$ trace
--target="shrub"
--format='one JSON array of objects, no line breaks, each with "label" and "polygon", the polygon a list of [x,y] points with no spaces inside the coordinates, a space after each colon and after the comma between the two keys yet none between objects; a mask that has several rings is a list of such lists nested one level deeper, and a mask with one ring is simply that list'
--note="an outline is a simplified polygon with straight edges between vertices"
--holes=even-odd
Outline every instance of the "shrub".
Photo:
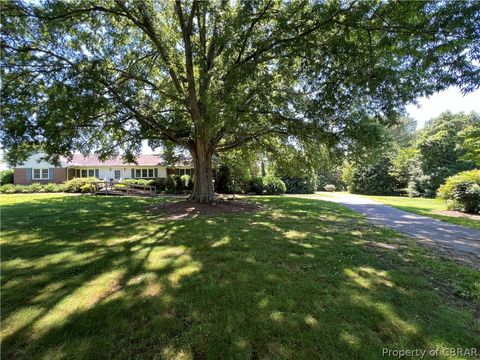
[{"label": "shrub", "polygon": [[192,175],[193,176],[189,176],[187,188],[188,188],[188,190],[192,191],[194,187],[194,176]]},{"label": "shrub", "polygon": [[157,187],[156,188],[156,192],[159,193],[163,192],[165,191],[165,187],[166,179],[164,178],[156,178],[152,180],[151,180],[149,184],[149,185]]},{"label": "shrub", "polygon": [[176,175],[175,175],[172,174],[167,176],[165,184],[165,192],[168,194],[175,194],[176,192],[177,187],[176,184],[177,178],[176,180]]},{"label": "shrub", "polygon": [[179,194],[183,193],[186,189],[186,186],[184,181],[182,181],[182,176],[178,175],[174,175],[175,181],[175,185],[174,192],[172,193]]},{"label": "shrub", "polygon": [[16,186],[12,184],[5,184],[0,186],[0,193],[5,193],[9,194],[17,192],[16,191]]},{"label": "shrub", "polygon": [[32,190],[32,186],[30,185],[16,185],[15,187],[16,191],[14,192],[19,193],[28,193],[33,192]]},{"label": "shrub", "polygon": [[90,183],[99,181],[97,178],[93,177],[88,177],[86,178],[74,178],[65,182],[64,185],[64,191],[66,192],[77,193],[82,192],[82,186],[86,184],[90,184]]},{"label": "shrub", "polygon": [[[331,169],[327,169],[323,168],[317,172],[317,191],[324,191],[326,185],[335,185],[336,189],[340,189],[344,188],[344,183],[342,180],[342,170],[335,167]],[[348,175],[345,176],[348,178]]]},{"label": "shrub", "polygon": [[346,186],[348,191],[351,191],[354,175],[356,168],[354,164],[349,162],[344,162],[342,170],[341,179]]},{"label": "shrub", "polygon": [[35,193],[40,192],[44,192],[43,185],[39,183],[33,183],[29,185],[27,185],[26,189],[27,191],[25,192],[30,192]]},{"label": "shrub", "polygon": [[4,170],[0,171],[0,185],[13,184],[14,177],[13,176],[13,169],[6,169],[8,170]]},{"label": "shrub", "polygon": [[296,177],[283,177],[282,180],[285,184],[287,193],[296,194],[311,194],[315,192],[316,188],[316,179],[314,176],[310,176],[306,176]]},{"label": "shrub", "polygon": [[471,170],[462,172],[448,178],[444,184],[438,189],[437,196],[447,201],[449,209],[462,211],[472,213],[480,213],[480,170]]},{"label": "shrub", "polygon": [[409,197],[420,197],[433,198],[435,195],[435,191],[431,185],[431,177],[428,175],[421,175],[419,176],[412,176],[412,178],[409,182],[406,192]]},{"label": "shrub", "polygon": [[176,183],[180,183],[181,185],[179,189],[179,191],[183,191],[182,192],[189,190],[188,187],[189,182],[190,178],[190,176],[188,175],[181,175],[179,181]]},{"label": "shrub", "polygon": [[126,179],[121,181],[124,183],[129,184],[147,185],[151,185],[152,180],[142,179]]},{"label": "shrub", "polygon": [[400,193],[397,180],[390,173],[390,167],[391,163],[388,159],[384,159],[375,165],[360,166],[355,169],[351,178],[349,189],[352,193],[375,195],[394,195]]},{"label": "shrub", "polygon": [[284,182],[281,179],[274,176],[265,176],[263,179],[263,183],[266,193],[266,194],[271,195],[282,194],[286,192],[286,186]]},{"label": "shrub", "polygon": [[229,194],[233,193],[233,182],[230,171],[229,167],[225,165],[221,165],[218,169],[217,171],[217,175],[215,181],[215,188],[216,192],[220,193]]},{"label": "shrub", "polygon": [[258,195],[259,195],[263,194],[264,190],[263,182],[262,177],[252,177],[252,178],[249,183],[249,192],[252,192]]},{"label": "shrub", "polygon": [[48,183],[43,186],[44,192],[52,193],[53,192],[60,192],[64,191],[64,185],[62,184]]},{"label": "shrub", "polygon": [[336,189],[335,185],[331,184],[327,184],[326,186],[325,184],[325,188],[324,186],[325,191],[330,192],[334,192]]},{"label": "shrub", "polygon": [[454,201],[454,204],[460,204],[460,206],[456,206],[456,209],[462,211],[469,213],[480,213],[480,184],[464,183],[460,183],[455,186],[452,193]]},{"label": "shrub", "polygon": [[91,190],[91,183],[89,182],[90,183],[86,183],[81,186],[80,189],[82,193],[89,193]]},{"label": "shrub", "polygon": [[9,194],[16,193],[30,193],[53,192],[60,192],[64,191],[64,186],[61,184],[48,183],[48,184],[33,183],[28,185],[18,185],[8,184],[0,186],[0,193],[5,193]]},{"label": "shrub", "polygon": [[435,181],[433,180],[431,175],[425,174],[421,167],[421,163],[417,162],[411,166],[410,171],[411,173],[406,192],[409,197],[422,197],[431,198],[435,197],[437,190],[438,186],[435,185]]}]

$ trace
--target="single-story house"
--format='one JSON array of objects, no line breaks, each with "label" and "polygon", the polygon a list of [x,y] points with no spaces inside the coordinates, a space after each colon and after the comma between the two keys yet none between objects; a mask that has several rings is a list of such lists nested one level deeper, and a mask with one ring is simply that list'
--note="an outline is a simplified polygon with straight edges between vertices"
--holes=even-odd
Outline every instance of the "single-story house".
[{"label": "single-story house", "polygon": [[165,178],[170,174],[187,175],[193,175],[194,172],[192,162],[188,160],[180,162],[174,166],[167,167],[163,158],[159,155],[139,155],[136,159],[136,163],[124,163],[121,157],[111,159],[101,162],[97,156],[84,156],[76,153],[71,160],[62,157],[60,166],[55,166],[42,159],[43,154],[34,154],[22,164],[14,168],[14,184],[49,183],[61,183],[76,177],[96,177],[101,180],[116,180],[132,178],[144,179]]}]

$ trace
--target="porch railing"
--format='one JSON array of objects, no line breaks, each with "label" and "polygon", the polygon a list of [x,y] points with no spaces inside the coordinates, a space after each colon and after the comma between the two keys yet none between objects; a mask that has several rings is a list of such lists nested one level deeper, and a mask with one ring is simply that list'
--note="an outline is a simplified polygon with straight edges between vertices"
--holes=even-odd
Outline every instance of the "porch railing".
[{"label": "porch railing", "polygon": [[127,195],[156,196],[156,187],[150,185],[132,184],[123,182],[109,181],[100,181],[96,182],[90,182],[90,194],[121,195]]}]

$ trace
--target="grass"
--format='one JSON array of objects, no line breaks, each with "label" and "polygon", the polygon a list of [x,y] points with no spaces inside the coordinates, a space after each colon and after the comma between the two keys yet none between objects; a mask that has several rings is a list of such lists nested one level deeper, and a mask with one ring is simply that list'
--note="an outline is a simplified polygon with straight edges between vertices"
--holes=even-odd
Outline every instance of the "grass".
[{"label": "grass", "polygon": [[440,199],[414,198],[395,196],[369,196],[361,195],[369,198],[390,206],[406,211],[415,213],[421,215],[427,216],[450,223],[464,226],[476,229],[480,229],[480,222],[479,220],[462,217],[455,217],[437,214],[437,211],[447,210],[446,202]]},{"label": "grass", "polygon": [[480,326],[474,310],[480,303],[480,272],[431,255],[413,241],[390,231],[368,226],[361,217],[338,205],[318,200],[283,197],[259,197],[253,199],[264,204],[265,211],[243,215],[201,216],[191,220],[165,221],[145,211],[145,207],[159,199],[45,195],[2,195],[2,290],[2,358],[31,359],[249,359],[347,359],[381,359],[383,347],[393,349],[480,347]]}]

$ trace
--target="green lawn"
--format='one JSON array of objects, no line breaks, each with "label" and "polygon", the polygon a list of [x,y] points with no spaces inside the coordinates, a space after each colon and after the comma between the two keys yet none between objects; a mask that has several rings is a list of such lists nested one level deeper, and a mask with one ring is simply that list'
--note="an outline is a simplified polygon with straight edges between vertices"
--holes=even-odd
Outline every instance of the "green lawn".
[{"label": "green lawn", "polygon": [[480,272],[431,255],[412,240],[366,224],[361,217],[338,205],[318,200],[287,197],[253,197],[266,206],[262,212],[242,215],[201,216],[191,220],[165,221],[145,211],[145,206],[160,199],[53,195],[0,195],[3,225],[1,251],[2,358],[7,359],[249,359],[381,359],[383,348],[395,349],[480,347],[480,325],[474,309],[480,305]]},{"label": "green lawn", "polygon": [[472,219],[461,217],[455,217],[436,214],[435,211],[447,210],[446,202],[440,199],[413,198],[396,196],[369,196],[361,195],[367,197],[393,207],[418,214],[427,216],[451,223],[477,229],[480,229],[480,220]]}]

